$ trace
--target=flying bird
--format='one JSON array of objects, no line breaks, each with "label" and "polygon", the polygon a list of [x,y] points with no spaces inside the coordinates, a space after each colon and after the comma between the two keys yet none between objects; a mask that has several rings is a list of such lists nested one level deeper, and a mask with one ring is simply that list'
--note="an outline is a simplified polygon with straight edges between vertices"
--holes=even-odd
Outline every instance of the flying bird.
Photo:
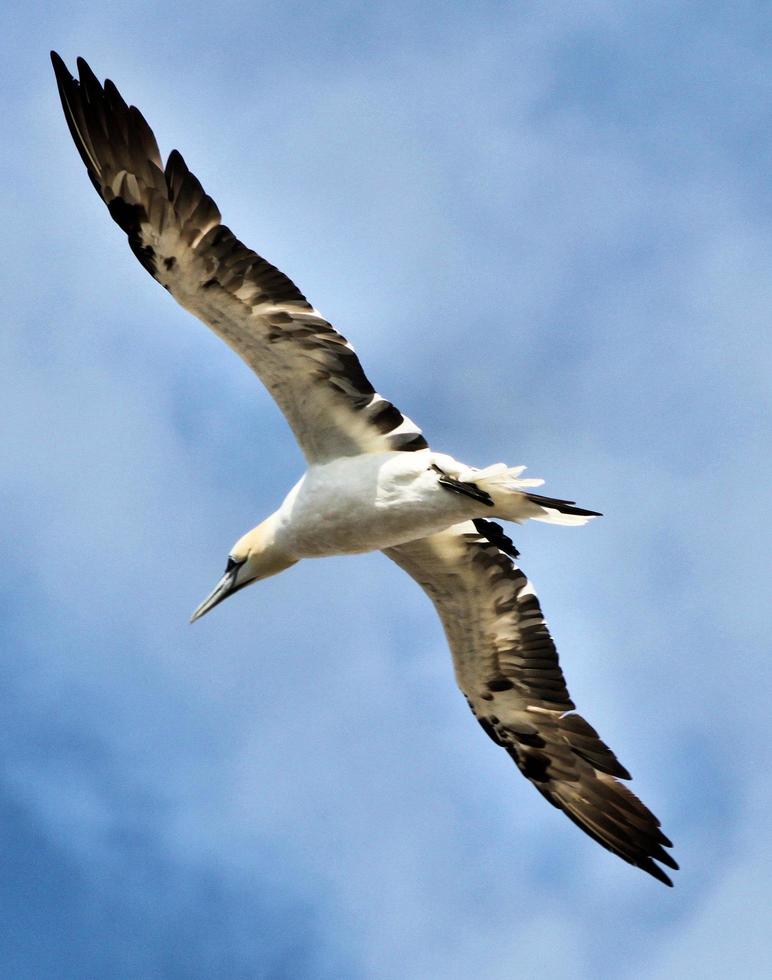
[{"label": "flying bird", "polygon": [[661,866],[678,869],[656,816],[620,781],[631,777],[592,726],[574,709],[552,639],[533,588],[516,561],[519,551],[493,517],[520,523],[529,518],[556,524],[583,524],[598,514],[565,501],[532,492],[543,481],[523,478],[523,468],[498,463],[478,470],[431,448],[415,423],[373,389],[352,346],[311,304],[288,277],[235,237],[177,149],[163,162],[153,133],[137,107],[127,105],[111,80],[101,85],[85,61],[78,58],[79,79],[72,77],[60,56],[51,54],[65,117],[90,179],[142,266],[185,308],[214,330],[256,373],[283,412],[307,461],[307,470],[276,511],[238,540],[230,552],[223,577],[192,615],[194,621],[242,588],[285,570],[303,558],[381,550],[420,584],[436,607],[452,651],[457,681],[479,723],[544,797],[605,848],[668,885],[673,884]]}]

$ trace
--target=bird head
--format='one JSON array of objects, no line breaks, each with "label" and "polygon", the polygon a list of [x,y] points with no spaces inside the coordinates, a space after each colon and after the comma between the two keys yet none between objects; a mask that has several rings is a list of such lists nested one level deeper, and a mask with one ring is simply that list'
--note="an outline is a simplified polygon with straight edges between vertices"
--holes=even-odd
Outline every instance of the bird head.
[{"label": "bird head", "polygon": [[248,585],[276,574],[293,565],[296,560],[288,557],[276,544],[273,521],[268,519],[250,531],[236,542],[229,554],[224,574],[212,591],[193,613],[190,621],[194,622],[208,612],[226,598]]}]

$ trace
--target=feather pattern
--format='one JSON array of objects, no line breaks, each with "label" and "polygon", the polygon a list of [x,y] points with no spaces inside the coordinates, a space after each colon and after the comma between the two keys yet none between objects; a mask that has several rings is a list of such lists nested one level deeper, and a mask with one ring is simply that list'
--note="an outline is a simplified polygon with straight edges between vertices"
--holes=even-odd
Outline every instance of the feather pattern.
[{"label": "feather pattern", "polygon": [[221,221],[220,211],[175,149],[164,165],[153,133],[139,110],[126,104],[111,80],[101,86],[84,59],[78,59],[79,79],[73,78],[57,54],[51,54],[67,124],[92,182],[143,267],[185,307],[220,335],[260,377],[285,415],[309,463],[369,452],[424,450],[428,445],[417,426],[373,389],[352,346],[313,307],[288,277],[238,240]]},{"label": "feather pattern", "polygon": [[659,864],[675,869],[677,865],[666,849],[672,845],[661,831],[658,819],[618,780],[631,777],[591,725],[575,712],[553,642],[532,586],[511,557],[517,551],[498,525],[480,519],[459,524],[426,538],[385,550],[385,554],[416,580],[429,595],[441,619],[453,655],[457,681],[478,721],[494,742],[505,749],[522,772],[551,804],[563,810],[574,823],[607,849],[666,884],[673,884]]}]

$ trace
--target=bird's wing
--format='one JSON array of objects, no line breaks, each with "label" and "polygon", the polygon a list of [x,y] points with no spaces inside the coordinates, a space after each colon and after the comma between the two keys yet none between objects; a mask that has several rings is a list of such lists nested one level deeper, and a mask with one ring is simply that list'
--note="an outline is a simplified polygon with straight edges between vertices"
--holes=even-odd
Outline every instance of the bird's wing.
[{"label": "bird's wing", "polygon": [[142,265],[187,309],[208,325],[240,355],[265,384],[287,418],[308,461],[318,462],[355,453],[427,448],[420,430],[392,404],[374,392],[351,345],[313,308],[289,278],[240,242],[222,222],[219,210],[175,149],[163,165],[154,135],[138,109],[127,105],[109,79],[102,87],[85,61],[78,59],[79,80],[72,77],[59,55],[51,54],[66,120],[91,180]]},{"label": "bird's wing", "polygon": [[462,523],[435,535],[384,551],[423,587],[440,615],[453,655],[457,680],[475,716],[489,736],[506,751],[543,796],[604,847],[668,885],[673,883],[655,861],[674,869],[678,866],[665,848],[672,845],[660,830],[660,822],[619,779],[630,779],[629,774],[591,726],[574,710],[554,646],[537,598],[527,578],[513,561],[518,551],[496,523],[481,520]]}]

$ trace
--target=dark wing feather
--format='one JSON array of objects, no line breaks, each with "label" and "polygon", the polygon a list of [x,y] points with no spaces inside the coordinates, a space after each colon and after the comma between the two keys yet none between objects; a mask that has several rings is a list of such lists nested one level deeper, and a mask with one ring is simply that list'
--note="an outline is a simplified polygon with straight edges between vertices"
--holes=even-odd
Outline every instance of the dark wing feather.
[{"label": "dark wing feather", "polygon": [[574,711],[555,647],[537,599],[524,573],[511,560],[517,549],[496,524],[480,520],[457,525],[448,531],[384,551],[425,589],[440,615],[453,655],[457,680],[479,722],[491,738],[506,751],[543,796],[604,847],[668,885],[673,884],[659,864],[676,870],[677,864],[664,848],[671,846],[655,816],[620,781],[631,776],[589,723]]},{"label": "dark wing feather", "polygon": [[374,391],[351,345],[317,312],[288,277],[239,241],[221,221],[220,212],[175,149],[164,166],[155,137],[139,110],[126,104],[111,81],[100,84],[85,61],[78,59],[79,79],[73,78],[58,55],[51,53],[66,121],[90,178],[143,267],[185,307],[218,333],[257,373],[286,416],[308,461],[318,461],[365,452],[426,449],[427,443],[414,423]]}]

